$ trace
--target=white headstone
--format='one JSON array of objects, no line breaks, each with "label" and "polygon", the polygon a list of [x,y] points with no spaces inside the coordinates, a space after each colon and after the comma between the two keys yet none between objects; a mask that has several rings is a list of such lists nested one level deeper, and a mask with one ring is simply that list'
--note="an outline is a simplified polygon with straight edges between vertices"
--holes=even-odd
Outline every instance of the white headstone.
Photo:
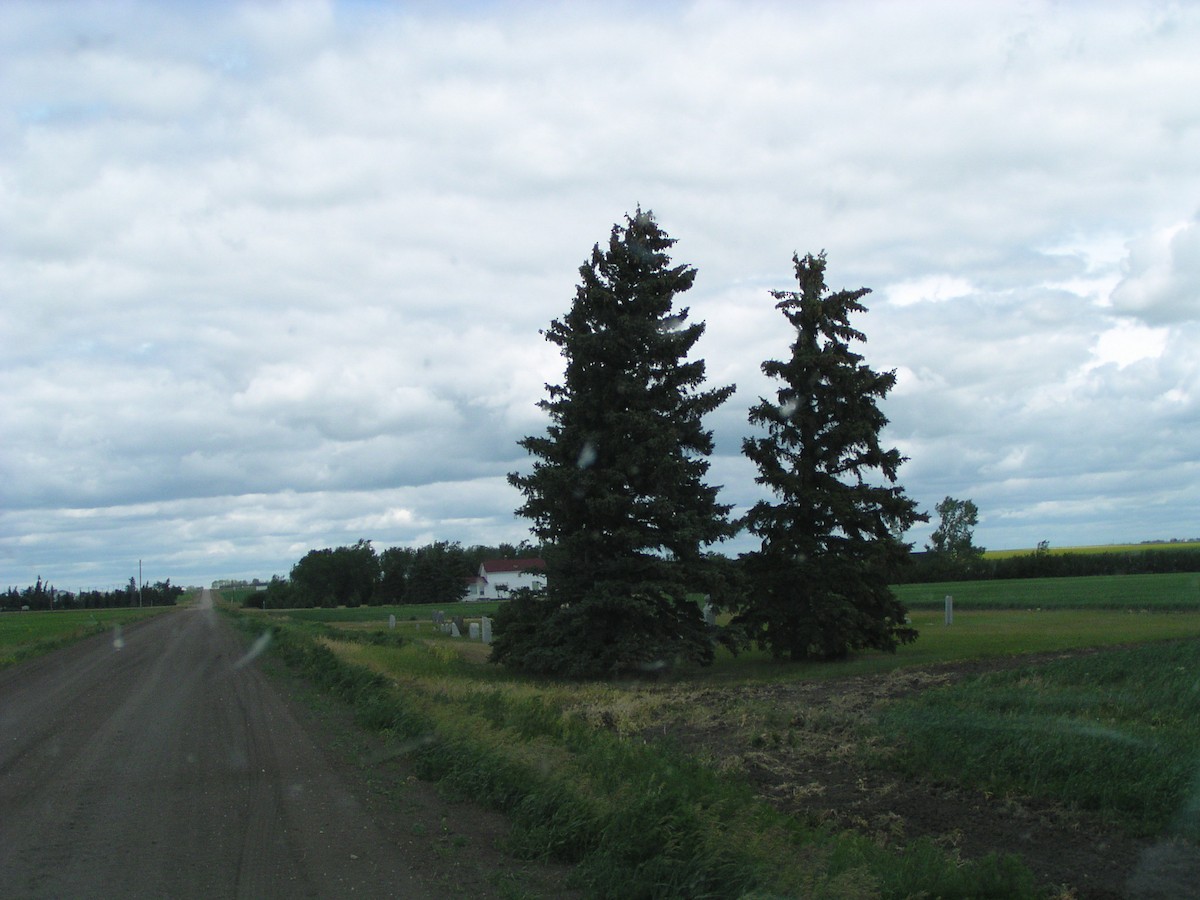
[{"label": "white headstone", "polygon": [[451,636],[456,638],[461,637],[461,634],[457,625],[457,624],[452,622],[450,625],[450,632]]},{"label": "white headstone", "polygon": [[469,624],[469,637],[473,640],[478,640],[480,637],[480,624],[473,622]]},{"label": "white headstone", "polygon": [[492,620],[487,617],[481,617],[481,638],[483,643],[488,644],[492,643]]},{"label": "white headstone", "polygon": [[389,615],[388,623],[389,629],[395,629],[396,625],[396,619],[394,613]]}]

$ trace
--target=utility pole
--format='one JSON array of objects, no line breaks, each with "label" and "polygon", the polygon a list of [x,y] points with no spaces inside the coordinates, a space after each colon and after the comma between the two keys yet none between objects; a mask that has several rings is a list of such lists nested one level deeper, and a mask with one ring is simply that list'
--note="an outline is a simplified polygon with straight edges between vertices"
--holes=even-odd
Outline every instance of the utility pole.
[{"label": "utility pole", "polygon": [[139,577],[138,579],[139,583],[138,587],[139,601],[139,609],[142,605],[142,561],[143,560],[139,559]]}]

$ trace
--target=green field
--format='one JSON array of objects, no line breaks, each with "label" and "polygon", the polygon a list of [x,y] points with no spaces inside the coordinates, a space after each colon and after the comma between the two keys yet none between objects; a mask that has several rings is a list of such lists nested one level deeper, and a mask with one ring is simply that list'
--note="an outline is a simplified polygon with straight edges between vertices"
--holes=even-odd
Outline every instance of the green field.
[{"label": "green field", "polygon": [[884,713],[882,725],[891,746],[892,763],[913,775],[934,770],[952,774],[957,781],[1003,794],[1015,792],[1057,800],[1065,805],[1099,812],[1117,825],[1140,836],[1165,834],[1200,839],[1200,787],[1196,777],[1200,758],[1200,641],[1188,640],[1050,662],[1039,666],[991,673],[896,704]]},{"label": "green field", "polygon": [[0,669],[30,657],[42,654],[85,637],[164,612],[172,607],[90,610],[32,611],[7,612],[0,615]]},{"label": "green field", "polygon": [[[900,647],[895,654],[868,652],[840,664],[798,664],[773,660],[765,651],[749,650],[735,656],[719,648],[715,665],[688,676],[709,682],[837,677],[981,657],[992,657],[1200,636],[1200,577],[1198,573],[1177,574],[981,581],[897,586],[896,592],[911,612],[911,621],[921,635],[915,643]],[[396,615],[398,634],[446,644],[478,663],[488,655],[482,644],[458,641],[433,630],[429,623],[434,609],[470,620],[494,613],[500,602],[434,605],[247,611],[270,620],[325,624],[335,628],[385,629],[389,615]],[[954,595],[954,625],[944,625],[944,596]]]},{"label": "green field", "polygon": [[1107,609],[1200,610],[1200,573],[1126,575],[994,580],[900,585],[893,588],[900,600],[911,610],[943,608],[945,595],[953,595],[955,611],[974,609]]}]

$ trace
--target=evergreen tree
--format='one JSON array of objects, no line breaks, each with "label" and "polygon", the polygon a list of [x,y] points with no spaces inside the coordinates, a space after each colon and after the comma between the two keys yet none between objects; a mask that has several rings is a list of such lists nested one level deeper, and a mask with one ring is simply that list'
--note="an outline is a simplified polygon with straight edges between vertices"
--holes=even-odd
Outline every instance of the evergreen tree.
[{"label": "evergreen tree", "polygon": [[704,331],[703,323],[688,323],[688,309],[674,309],[674,297],[692,287],[695,269],[671,263],[667,252],[675,242],[640,208],[623,226],[614,224],[606,251],[597,245],[580,271],[581,278],[571,310],[542,333],[567,359],[563,384],[547,386],[548,398],[538,404],[551,418],[546,435],[527,437],[519,443],[535,458],[531,473],[508,476],[526,498],[518,513],[530,519],[547,563],[547,589],[543,597],[529,596],[511,601],[498,617],[492,660],[529,671],[589,678],[670,665],[678,661],[711,662],[712,648],[700,611],[684,592],[690,568],[702,563],[701,547],[730,534],[728,507],[717,502],[717,488],[704,484],[713,442],[701,419],[731,396],[733,386],[704,390],[705,362],[685,359]]},{"label": "evergreen tree", "polygon": [[777,657],[835,659],[862,648],[892,649],[917,637],[905,623],[905,609],[888,587],[890,575],[909,552],[898,536],[924,518],[895,482],[903,458],[897,450],[880,447],[879,435],[887,420],[876,405],[895,384],[894,372],[875,373],[849,345],[866,337],[850,325],[849,316],[867,309],[859,302],[869,289],[831,293],[824,283],[825,255],[793,256],[799,292],[772,291],[778,307],[796,330],[789,360],[763,362],[762,372],[780,382],[774,402],[763,399],[749,411],[750,424],[766,428],[766,436],[746,439],[742,449],[758,470],[757,482],[771,490],[775,499],[758,501],[745,518],[748,529],[761,539],[761,549],[745,557],[751,587],[734,622]]}]

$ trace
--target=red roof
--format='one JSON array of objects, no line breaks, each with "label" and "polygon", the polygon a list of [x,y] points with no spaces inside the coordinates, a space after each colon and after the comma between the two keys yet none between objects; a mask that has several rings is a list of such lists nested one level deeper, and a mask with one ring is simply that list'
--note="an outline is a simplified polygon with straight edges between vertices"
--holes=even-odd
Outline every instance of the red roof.
[{"label": "red roof", "polygon": [[522,559],[497,559],[485,560],[481,565],[482,570],[487,573],[519,572],[531,569],[546,569],[546,562],[540,558],[524,558]]}]

